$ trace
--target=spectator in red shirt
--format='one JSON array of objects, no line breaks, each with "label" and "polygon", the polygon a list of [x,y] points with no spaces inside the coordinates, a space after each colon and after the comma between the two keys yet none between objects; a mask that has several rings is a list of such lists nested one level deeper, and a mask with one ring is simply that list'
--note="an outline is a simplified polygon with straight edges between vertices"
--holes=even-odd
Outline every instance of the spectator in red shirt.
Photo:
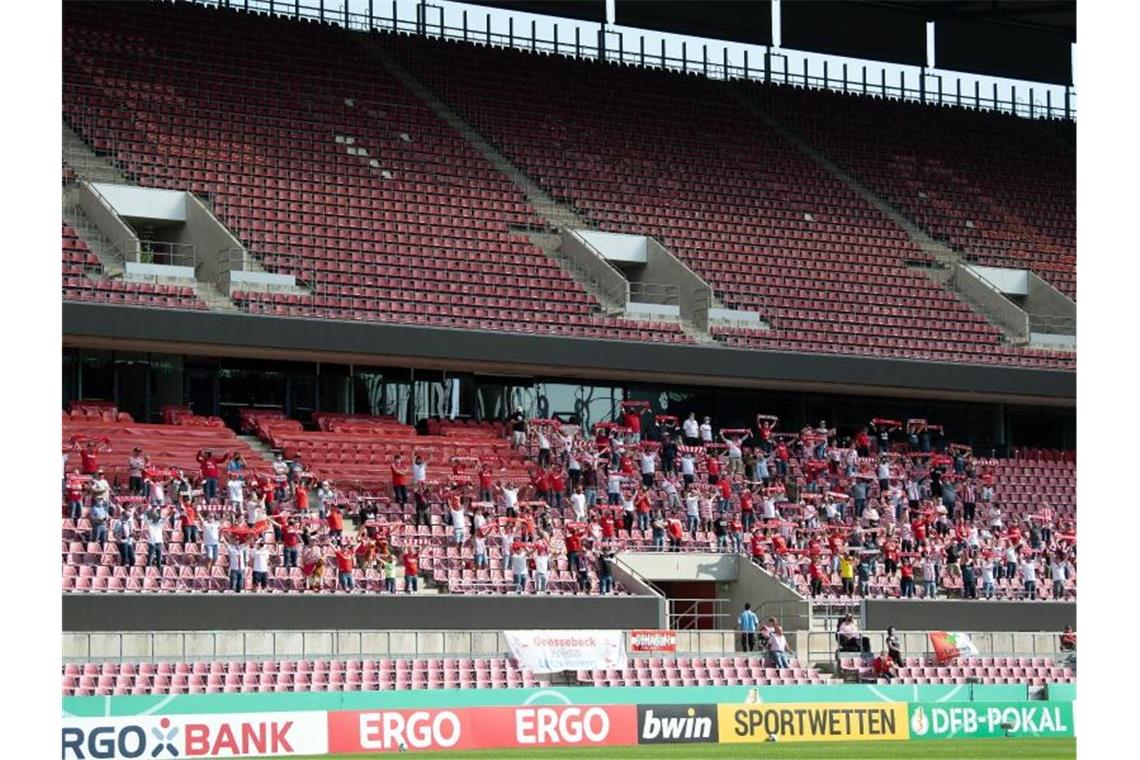
[{"label": "spectator in red shirt", "polygon": [[216,500],[219,472],[219,465],[225,463],[230,457],[229,453],[224,454],[220,459],[215,459],[212,450],[200,450],[196,458],[200,466],[200,473],[202,482],[203,494],[208,503]]},{"label": "spectator in red shirt", "polygon": [[568,565],[568,569],[572,572],[577,572],[580,560],[580,554],[582,550],[582,540],[579,532],[576,528],[570,527],[567,531],[564,542]]},{"label": "spectator in red shirt", "polygon": [[408,497],[407,489],[410,477],[408,468],[404,465],[402,455],[396,454],[391,465],[391,477],[393,489],[393,498],[401,507],[406,505]]},{"label": "spectator in red shirt", "polygon": [[710,454],[707,458],[706,463],[706,467],[709,485],[715,485],[718,483],[721,470],[720,459],[714,454]]},{"label": "spectator in red shirt", "polygon": [[480,501],[487,502],[493,501],[493,483],[492,469],[489,464],[484,464],[481,469],[478,476],[479,482],[479,497]]},{"label": "spectator in red shirt", "polygon": [[825,575],[818,560],[812,560],[809,567],[810,591],[813,596],[820,596],[822,592]]},{"label": "spectator in red shirt", "polygon": [[69,512],[69,516],[71,520],[76,521],[81,517],[83,504],[83,496],[87,479],[80,476],[79,470],[74,470],[67,477],[65,485],[65,494]]},{"label": "spectator in red shirt", "polygon": [[743,531],[750,534],[755,517],[753,503],[753,494],[749,487],[744,487],[739,496],[741,520]]},{"label": "spectator in red shirt", "polygon": [[875,677],[889,682],[894,678],[898,678],[898,666],[890,656],[888,652],[884,650],[874,661],[873,666],[873,672]]},{"label": "spectator in red shirt", "polygon": [[667,523],[667,531],[670,543],[670,551],[679,552],[681,548],[683,536],[683,527],[681,521],[676,518],[670,518]]},{"label": "spectator in red shirt", "polygon": [[605,539],[612,539],[616,537],[616,531],[615,522],[612,516],[612,510],[607,510],[601,518],[602,537]]},{"label": "spectator in red shirt", "polygon": [[765,542],[765,538],[759,529],[752,533],[751,542],[751,560],[760,567],[764,567],[764,557],[765,551],[764,546]]},{"label": "spectator in red shirt", "polygon": [[915,589],[913,562],[909,557],[903,559],[900,569],[900,596],[904,598],[913,598]]},{"label": "spectator in red shirt", "polygon": [[98,454],[103,453],[109,453],[111,450],[110,440],[104,437],[101,442],[88,441],[84,447],[80,448],[78,441],[73,442],[72,449],[80,454],[81,462],[81,470],[84,475],[94,475],[99,471]]},{"label": "spectator in red shirt", "polygon": [[339,539],[343,533],[343,516],[341,512],[340,507],[336,505],[332,505],[329,509],[327,518],[328,534],[330,538]]},{"label": "spectator in red shirt", "polygon": [[343,544],[337,543],[334,552],[337,567],[338,581],[338,587],[350,592],[354,589],[353,564],[353,553]]},{"label": "spectator in red shirt", "polygon": [[550,499],[548,501],[557,509],[561,509],[565,492],[565,479],[561,471],[555,466],[550,469],[547,475],[547,482]]},{"label": "spectator in red shirt", "polygon": [[281,542],[283,546],[284,567],[289,568],[298,567],[299,549],[301,541],[296,519],[292,517],[283,523],[271,518],[271,522],[281,528]]},{"label": "spectator in red shirt", "polygon": [[408,547],[403,554],[402,560],[404,569],[405,587],[405,593],[418,592],[419,555],[417,551],[414,547]]}]

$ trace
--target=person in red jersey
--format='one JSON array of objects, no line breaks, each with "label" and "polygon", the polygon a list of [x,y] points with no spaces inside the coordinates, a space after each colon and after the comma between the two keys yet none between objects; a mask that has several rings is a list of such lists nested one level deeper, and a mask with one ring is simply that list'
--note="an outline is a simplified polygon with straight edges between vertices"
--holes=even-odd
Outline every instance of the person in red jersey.
[{"label": "person in red jersey", "polygon": [[354,586],[353,567],[354,557],[353,553],[348,546],[341,543],[336,543],[334,551],[334,556],[337,568],[337,587],[346,591],[352,592]]},{"label": "person in red jersey", "polygon": [[420,564],[420,558],[417,549],[413,546],[409,546],[403,553],[402,561],[404,570],[405,588],[405,593],[409,593],[418,592],[418,576]]},{"label": "person in red jersey", "polygon": [[404,464],[402,455],[396,454],[390,467],[391,480],[393,489],[393,499],[402,507],[407,504],[408,494],[407,490],[410,480],[410,475],[407,466]]},{"label": "person in red jersey", "polygon": [[217,492],[219,472],[219,465],[223,464],[229,460],[230,454],[225,452],[220,459],[215,458],[212,450],[200,450],[196,457],[200,467],[200,474],[204,498],[211,503],[217,496]]}]

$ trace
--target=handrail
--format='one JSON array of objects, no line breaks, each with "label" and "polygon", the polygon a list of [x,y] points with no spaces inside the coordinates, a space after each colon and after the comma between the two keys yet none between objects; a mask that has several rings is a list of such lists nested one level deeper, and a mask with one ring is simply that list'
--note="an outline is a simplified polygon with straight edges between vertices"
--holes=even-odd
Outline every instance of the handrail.
[{"label": "handrail", "polygon": [[[635,30],[641,33],[641,48],[635,51],[624,46],[603,49],[581,41],[550,40],[518,34],[504,34],[490,29],[480,30],[467,27],[465,14],[463,27],[448,26],[445,7],[440,6],[439,24],[424,23],[417,19],[391,18],[380,13],[368,14],[348,12],[346,3],[338,10],[284,0],[249,0],[243,3],[246,10],[286,18],[303,19],[350,30],[383,32],[421,36],[570,57],[609,61],[621,64],[700,75],[712,79],[740,79],[856,94],[878,95],[887,98],[1011,113],[1020,117],[1076,120],[1075,89],[1065,87],[1066,103],[1053,105],[1048,90],[1045,104],[1038,102],[1033,88],[1028,88],[1029,101],[1019,99],[1016,89],[1011,89],[1009,100],[995,94],[983,98],[982,89],[993,91],[997,85],[996,78],[988,77],[984,87],[979,79],[973,95],[942,91],[940,78],[953,72],[930,72],[918,66],[919,87],[906,87],[905,72],[898,85],[888,83],[884,70],[878,82],[868,81],[866,64],[861,79],[817,75],[793,71],[787,54],[804,52],[765,46],[755,46],[761,53],[757,64],[743,66],[708,60],[703,51],[700,58],[676,57],[644,49],[645,33],[652,30]],[[846,72],[848,67],[842,58],[814,53],[838,71]],[[930,91],[921,80],[925,77],[939,77],[939,89]],[[223,8],[222,0],[190,0],[198,5]],[[772,60],[783,59],[783,68],[771,66]],[[868,61],[871,66],[885,66],[884,62]],[[236,11],[240,9],[227,0],[225,5]]]}]

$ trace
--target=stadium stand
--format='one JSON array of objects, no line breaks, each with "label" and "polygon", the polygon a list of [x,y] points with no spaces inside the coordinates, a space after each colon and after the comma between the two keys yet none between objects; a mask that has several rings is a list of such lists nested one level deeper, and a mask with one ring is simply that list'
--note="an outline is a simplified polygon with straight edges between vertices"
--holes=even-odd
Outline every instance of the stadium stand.
[{"label": "stadium stand", "polygon": [[[1016,684],[1025,683],[1031,686],[1043,686],[1049,683],[1071,683],[1075,682],[1074,671],[1071,667],[1059,664],[1051,657],[995,657],[991,658],[969,657],[960,658],[952,665],[939,665],[932,659],[917,657],[907,657],[898,671],[898,677],[888,682],[907,684],[963,684],[970,683],[993,684]],[[887,683],[887,679],[875,679],[870,665],[857,657],[841,657],[840,662],[840,674],[864,680],[871,680],[878,683]]]},{"label": "stadium stand", "polygon": [[1076,180],[1072,149],[1061,145],[1031,120],[958,108],[930,107],[912,103],[777,86],[749,86],[746,91],[764,108],[812,139],[815,145],[934,236],[966,254],[968,259],[983,265],[1031,269],[1071,298],[1076,298]]},{"label": "stadium stand", "polygon": [[154,308],[168,308],[206,310],[207,306],[190,287],[104,278],[100,260],[70,226],[64,222],[62,228],[63,294],[64,300],[70,300],[143,306]]},{"label": "stadium stand", "polygon": [[[541,592],[561,594],[601,593],[605,551],[731,552],[746,555],[803,595],[825,601],[866,597],[1071,598],[1076,595],[1075,462],[1071,451],[1019,450],[1012,459],[974,458],[968,447],[930,443],[940,427],[921,420],[876,420],[840,441],[834,430],[805,428],[797,433],[757,432],[754,446],[744,446],[748,431],[722,431],[721,442],[696,445],[677,444],[669,454],[658,441],[634,442],[629,428],[612,424],[597,425],[595,438],[552,420],[534,420],[517,451],[507,442],[503,423],[475,425],[425,421],[421,433],[388,417],[316,412],[313,432],[274,410],[243,410],[240,425],[280,453],[271,464],[215,419],[197,417],[182,407],[165,408],[166,425],[139,425],[109,405],[76,403],[64,418],[65,463],[70,471],[61,545],[65,591],[234,591],[226,552],[209,562],[200,536],[205,528],[240,545],[251,537],[264,543],[265,586],[269,591],[348,590],[321,569],[339,562],[357,592],[403,592],[410,572],[451,593]],[[95,539],[90,478],[105,468],[120,485],[133,474],[141,481],[111,497],[121,511],[103,517],[115,541]],[[204,499],[202,451],[242,455],[244,482],[226,498],[230,468],[216,476],[221,496]],[[96,444],[118,451],[141,449],[134,466],[97,462]],[[169,481],[170,503],[148,504],[142,490]],[[409,556],[415,564],[385,573],[383,558]],[[199,487],[176,499],[182,471]],[[300,532],[320,539],[300,555]],[[147,552],[151,541],[162,544],[163,554],[155,563]],[[345,516],[357,523],[340,546]],[[254,587],[247,574],[239,578],[240,590]],[[133,557],[121,552],[123,542],[134,546]],[[540,585],[534,562],[546,568]],[[587,483],[589,498],[574,483]]]},{"label": "stadium stand", "polygon": [[[65,663],[62,671],[63,696],[106,696],[166,694],[334,691],[381,691],[432,688],[484,689],[550,687],[550,677],[538,677],[508,658],[459,658],[398,658],[374,660],[319,659],[270,661],[247,660],[180,662]],[[582,686],[802,685],[829,683],[831,679],[814,668],[804,668],[795,660],[789,668],[770,668],[758,657],[722,656],[718,657],[677,657],[631,658],[625,670],[581,670],[574,675]]]},{"label": "stadium stand", "polygon": [[596,301],[524,236],[511,230],[543,224],[513,185],[403,87],[361,57],[339,29],[188,7],[122,5],[96,8],[80,4],[66,9],[64,115],[97,150],[109,151],[141,186],[189,190],[212,199],[214,211],[272,271],[291,274],[309,285],[312,295],[236,291],[234,302],[251,314],[315,316],[671,342],[690,342],[679,327],[605,318]]},{"label": "stadium stand", "polygon": [[[714,328],[729,345],[939,359],[965,355],[973,362],[1017,363],[1032,366],[1071,366],[1072,355],[1017,349],[1000,344],[997,331],[955,296],[906,266],[927,257],[897,226],[756,119],[724,91],[706,80],[667,72],[611,66],[525,52],[393,36],[383,43],[524,170],[603,229],[655,236],[710,283],[726,306],[775,313],[776,329]],[[605,114],[604,120],[579,105],[594,102]],[[630,141],[649,129],[654,141]]]},{"label": "stadium stand", "polygon": [[[113,6],[95,10],[79,4],[65,8],[64,115],[96,150],[111,154],[135,181],[145,186],[186,189],[210,198],[214,210],[270,271],[295,275],[310,294],[235,292],[234,302],[248,313],[397,322],[646,341],[693,342],[678,323],[614,319],[564,271],[517,230],[543,225],[517,188],[370,56],[364,42],[335,27],[184,5]],[[602,229],[654,235],[713,286],[724,305],[772,315],[773,330],[714,325],[712,335],[729,346],[1068,369],[1075,365],[1073,353],[1015,347],[964,302],[906,265],[927,257],[898,226],[756,119],[719,86],[695,77],[390,35],[374,43],[393,53],[531,177]],[[1011,236],[1026,236],[1034,265],[1059,262],[1062,285],[1072,218],[1031,204],[1016,225],[1012,198],[1003,228],[974,245],[980,261],[1020,256]],[[632,144],[627,137],[649,129],[657,139]],[[921,118],[936,121],[952,109],[925,109]],[[922,134],[946,135],[955,128],[952,113],[943,127]],[[968,202],[958,187],[945,191],[961,206]],[[987,182],[980,170],[961,182]],[[1005,184],[984,189],[1000,195]]]}]

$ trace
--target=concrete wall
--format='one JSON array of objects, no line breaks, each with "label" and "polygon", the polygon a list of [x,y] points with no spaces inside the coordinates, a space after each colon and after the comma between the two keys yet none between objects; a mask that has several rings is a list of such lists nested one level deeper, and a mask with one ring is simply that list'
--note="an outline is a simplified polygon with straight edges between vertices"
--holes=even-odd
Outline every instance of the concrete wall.
[{"label": "concrete wall", "polygon": [[928,601],[918,600],[866,600],[864,604],[864,629],[885,629],[891,625],[901,631],[923,631],[936,630],[969,631],[1061,632],[1066,624],[1076,624],[1076,603],[1063,602],[989,601],[964,600]]},{"label": "concrete wall", "polygon": [[[509,650],[501,630],[444,631],[438,630],[396,630],[390,631],[346,630],[282,631],[247,630],[218,632],[172,631],[64,633],[62,659],[70,661],[197,659],[238,659],[324,657],[373,657],[410,656],[496,657],[505,655]],[[696,654],[717,654],[734,651],[734,635],[730,632],[677,631],[677,652]]]},{"label": "concrete wall", "polygon": [[966,265],[967,269],[992,283],[1003,293],[1016,296],[1028,296],[1028,271],[1024,269],[1017,269],[990,267],[974,265]]},{"label": "concrete wall", "polygon": [[583,235],[583,230],[565,230],[561,231],[561,245],[559,250],[598,283],[602,291],[623,308],[629,302],[628,282],[625,276],[604,258],[600,251],[591,244]]},{"label": "concrete wall", "polygon": [[988,319],[1023,339],[1028,339],[1028,318],[1026,312],[1017,306],[967,266],[956,265],[952,273],[951,281],[959,292],[985,313]]},{"label": "concrete wall", "polygon": [[709,285],[653,238],[649,238],[648,247],[648,261],[642,276],[644,282],[676,284],[678,291],[678,302],[682,318],[690,321],[700,330],[708,330],[708,311],[713,301],[713,291]]},{"label": "concrete wall", "polygon": [[645,264],[647,260],[647,246],[648,240],[645,236],[589,230],[576,230],[578,235],[597,250],[606,260],[635,264]]},{"label": "concrete wall", "polygon": [[96,183],[95,187],[120,216],[141,219],[180,222],[186,220],[186,193],[180,191],[149,188],[127,185],[120,185],[105,183]]},{"label": "concrete wall", "polygon": [[701,581],[734,582],[738,580],[739,568],[734,555],[718,553],[697,553],[623,552],[620,556],[621,561],[628,567],[642,577],[650,581]]},{"label": "concrete wall", "polygon": [[200,280],[218,283],[221,278],[222,270],[220,255],[222,251],[239,249],[243,269],[248,268],[248,253],[237,238],[211,213],[204,203],[190,193],[185,193],[185,224],[172,236],[175,242],[194,245],[197,263],[197,275]]},{"label": "concrete wall", "polygon": [[601,597],[474,596],[431,594],[404,596],[363,595],[139,594],[63,594],[63,631],[148,631],[181,630],[207,631],[268,630],[293,631],[337,629],[383,630],[400,629],[476,630],[499,626],[518,628],[657,628],[662,618],[660,597]]},{"label": "concrete wall", "polygon": [[1043,279],[1033,273],[1028,274],[1028,296],[1026,300],[1026,310],[1030,315],[1031,331],[1045,333],[1076,335],[1076,307],[1074,302]]},{"label": "concrete wall", "polygon": [[80,182],[78,194],[80,207],[99,230],[113,244],[118,245],[125,262],[137,262],[139,258],[139,239],[132,229],[119,215],[111,204],[96,187],[86,182]]},{"label": "concrete wall", "polygon": [[668,628],[668,611],[666,602],[653,586],[646,582],[644,578],[623,561],[623,557],[618,557],[613,568],[615,581],[631,594],[643,597],[656,599],[658,604],[658,614],[656,628]]},{"label": "concrete wall", "polygon": [[742,611],[744,603],[748,602],[762,621],[775,616],[786,632],[811,628],[811,603],[795,591],[779,581],[776,577],[760,568],[743,556],[734,556],[738,566],[738,578],[736,583],[731,584],[726,592],[718,592],[718,597],[729,599],[729,606],[734,615]]}]

